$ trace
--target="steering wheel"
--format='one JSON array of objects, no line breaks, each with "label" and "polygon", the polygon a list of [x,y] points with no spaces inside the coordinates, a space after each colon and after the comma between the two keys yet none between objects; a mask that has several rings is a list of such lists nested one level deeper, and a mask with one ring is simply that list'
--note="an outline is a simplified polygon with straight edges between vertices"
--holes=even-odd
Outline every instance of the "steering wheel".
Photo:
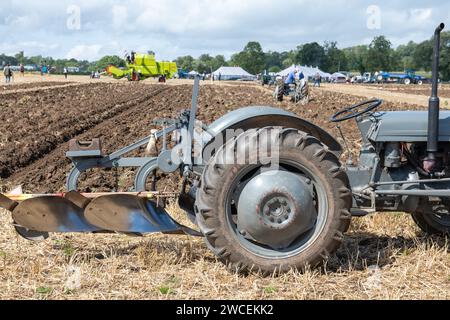
[{"label": "steering wheel", "polygon": [[[371,100],[360,103],[344,109],[336,113],[331,117],[330,121],[335,123],[344,121],[358,117],[373,110],[381,105],[383,101],[379,99],[373,99],[375,100]],[[363,109],[365,110],[357,111],[357,109],[364,106],[367,106]],[[350,114],[346,115],[344,115],[348,113]]]}]

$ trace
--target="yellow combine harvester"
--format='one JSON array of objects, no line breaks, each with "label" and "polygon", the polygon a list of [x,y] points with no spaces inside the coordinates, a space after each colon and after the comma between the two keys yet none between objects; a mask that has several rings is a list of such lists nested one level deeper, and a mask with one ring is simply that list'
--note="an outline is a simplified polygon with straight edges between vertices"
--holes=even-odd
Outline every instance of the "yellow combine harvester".
[{"label": "yellow combine harvester", "polygon": [[106,69],[107,73],[116,79],[120,79],[126,77],[130,81],[137,81],[152,77],[159,77],[161,81],[165,81],[166,78],[171,78],[178,72],[176,63],[164,61],[160,62],[156,61],[155,56],[151,54],[132,54],[132,56],[127,59],[127,69],[120,69],[112,65],[108,66]]}]

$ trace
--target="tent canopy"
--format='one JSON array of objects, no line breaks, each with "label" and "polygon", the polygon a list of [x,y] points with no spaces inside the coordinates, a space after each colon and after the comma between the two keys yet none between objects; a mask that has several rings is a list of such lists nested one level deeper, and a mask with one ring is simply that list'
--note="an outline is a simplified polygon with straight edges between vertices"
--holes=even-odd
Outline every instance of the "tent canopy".
[{"label": "tent canopy", "polygon": [[245,80],[255,79],[256,77],[240,67],[229,67],[223,66],[213,72],[213,76],[218,80],[219,74],[222,80],[232,80],[247,79]]},{"label": "tent canopy", "polygon": [[330,78],[334,78],[332,79],[338,78],[342,78],[342,77],[346,78],[346,75],[343,74],[338,72],[336,72],[332,74]]},{"label": "tent canopy", "polygon": [[296,68],[304,74],[305,78],[311,78],[315,77],[317,73],[323,78],[330,78],[331,74],[324,72],[317,67],[312,67],[297,65],[293,65],[279,72],[277,75],[282,76],[286,76],[293,72]]}]

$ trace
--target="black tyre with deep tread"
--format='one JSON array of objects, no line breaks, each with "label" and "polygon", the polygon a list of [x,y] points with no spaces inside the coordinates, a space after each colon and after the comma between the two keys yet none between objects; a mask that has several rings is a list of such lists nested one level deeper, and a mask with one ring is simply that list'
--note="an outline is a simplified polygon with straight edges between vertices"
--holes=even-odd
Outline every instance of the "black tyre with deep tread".
[{"label": "black tyre with deep tread", "polygon": [[278,81],[277,88],[278,88],[277,95],[277,101],[282,102],[284,98],[284,85],[283,81]]},{"label": "black tyre with deep tread", "polygon": [[420,210],[420,209],[415,212],[411,214],[412,218],[417,225],[421,230],[430,235],[450,235],[450,217],[447,217],[445,222],[433,214],[431,208],[427,208],[424,210]]},{"label": "black tyre with deep tread", "polygon": [[[338,158],[314,137],[296,129],[283,129],[279,135],[280,158],[288,158],[305,166],[314,174],[324,187],[328,208],[324,225],[319,235],[309,246],[294,255],[281,258],[269,258],[258,255],[246,249],[239,241],[230,225],[227,216],[227,195],[238,172],[244,168],[245,164],[218,164],[225,151],[230,150],[237,150],[238,139],[245,139],[248,131],[224,145],[210,160],[203,171],[201,184],[197,191],[196,204],[195,206],[198,226],[205,237],[206,244],[222,262],[226,264],[232,271],[254,271],[269,274],[276,272],[285,272],[293,268],[302,269],[307,265],[315,267],[328,258],[339,247],[350,224],[351,216],[349,210],[351,206],[351,194],[347,175],[341,168]],[[261,133],[273,128],[264,128],[258,130],[256,141],[246,147],[249,154],[256,154],[259,148]]]}]

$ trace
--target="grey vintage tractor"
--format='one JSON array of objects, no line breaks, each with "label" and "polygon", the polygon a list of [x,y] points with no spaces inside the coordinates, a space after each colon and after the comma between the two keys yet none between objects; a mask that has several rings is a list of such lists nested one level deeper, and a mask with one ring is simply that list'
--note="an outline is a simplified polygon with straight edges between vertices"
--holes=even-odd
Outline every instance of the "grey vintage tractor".
[{"label": "grey vintage tractor", "polygon": [[[428,233],[447,234],[450,230],[450,112],[439,112],[437,85],[441,25],[436,29],[433,65],[433,89],[428,112],[377,112],[381,100],[373,100],[344,109],[333,116],[331,121],[340,122],[355,119],[361,133],[363,142],[358,165],[342,166],[339,160],[341,146],[329,133],[293,114],[279,109],[259,106],[239,109],[229,113],[207,126],[196,121],[198,86],[198,78],[195,83],[191,109],[183,112],[177,120],[162,119],[155,122],[164,128],[135,143],[109,155],[103,155],[99,141],[81,142],[73,140],[67,155],[74,163],[67,180],[68,193],[48,195],[9,194],[0,196],[0,206],[12,212],[14,226],[20,235],[31,240],[45,239],[50,232],[73,232],[114,233],[140,235],[155,232],[201,236],[217,257],[232,269],[260,271],[265,274],[318,265],[329,257],[340,245],[353,217],[381,211],[404,211],[410,213],[419,226]],[[80,174],[91,168],[111,168],[116,167],[137,167],[133,191],[98,194],[77,192],[77,184]],[[180,206],[197,226],[197,231],[175,221],[160,203],[167,193],[155,191],[152,181],[157,171],[167,173],[178,172],[183,182],[178,198]],[[153,157],[125,157],[127,153],[147,147],[154,152],[157,145],[162,149]]]},{"label": "grey vintage tractor", "polygon": [[274,98],[278,101],[283,101],[285,97],[289,97],[292,102],[296,103],[300,102],[303,106],[309,102],[309,85],[307,79],[296,80],[295,83],[289,84],[284,83],[283,79],[278,79],[273,93]]}]

